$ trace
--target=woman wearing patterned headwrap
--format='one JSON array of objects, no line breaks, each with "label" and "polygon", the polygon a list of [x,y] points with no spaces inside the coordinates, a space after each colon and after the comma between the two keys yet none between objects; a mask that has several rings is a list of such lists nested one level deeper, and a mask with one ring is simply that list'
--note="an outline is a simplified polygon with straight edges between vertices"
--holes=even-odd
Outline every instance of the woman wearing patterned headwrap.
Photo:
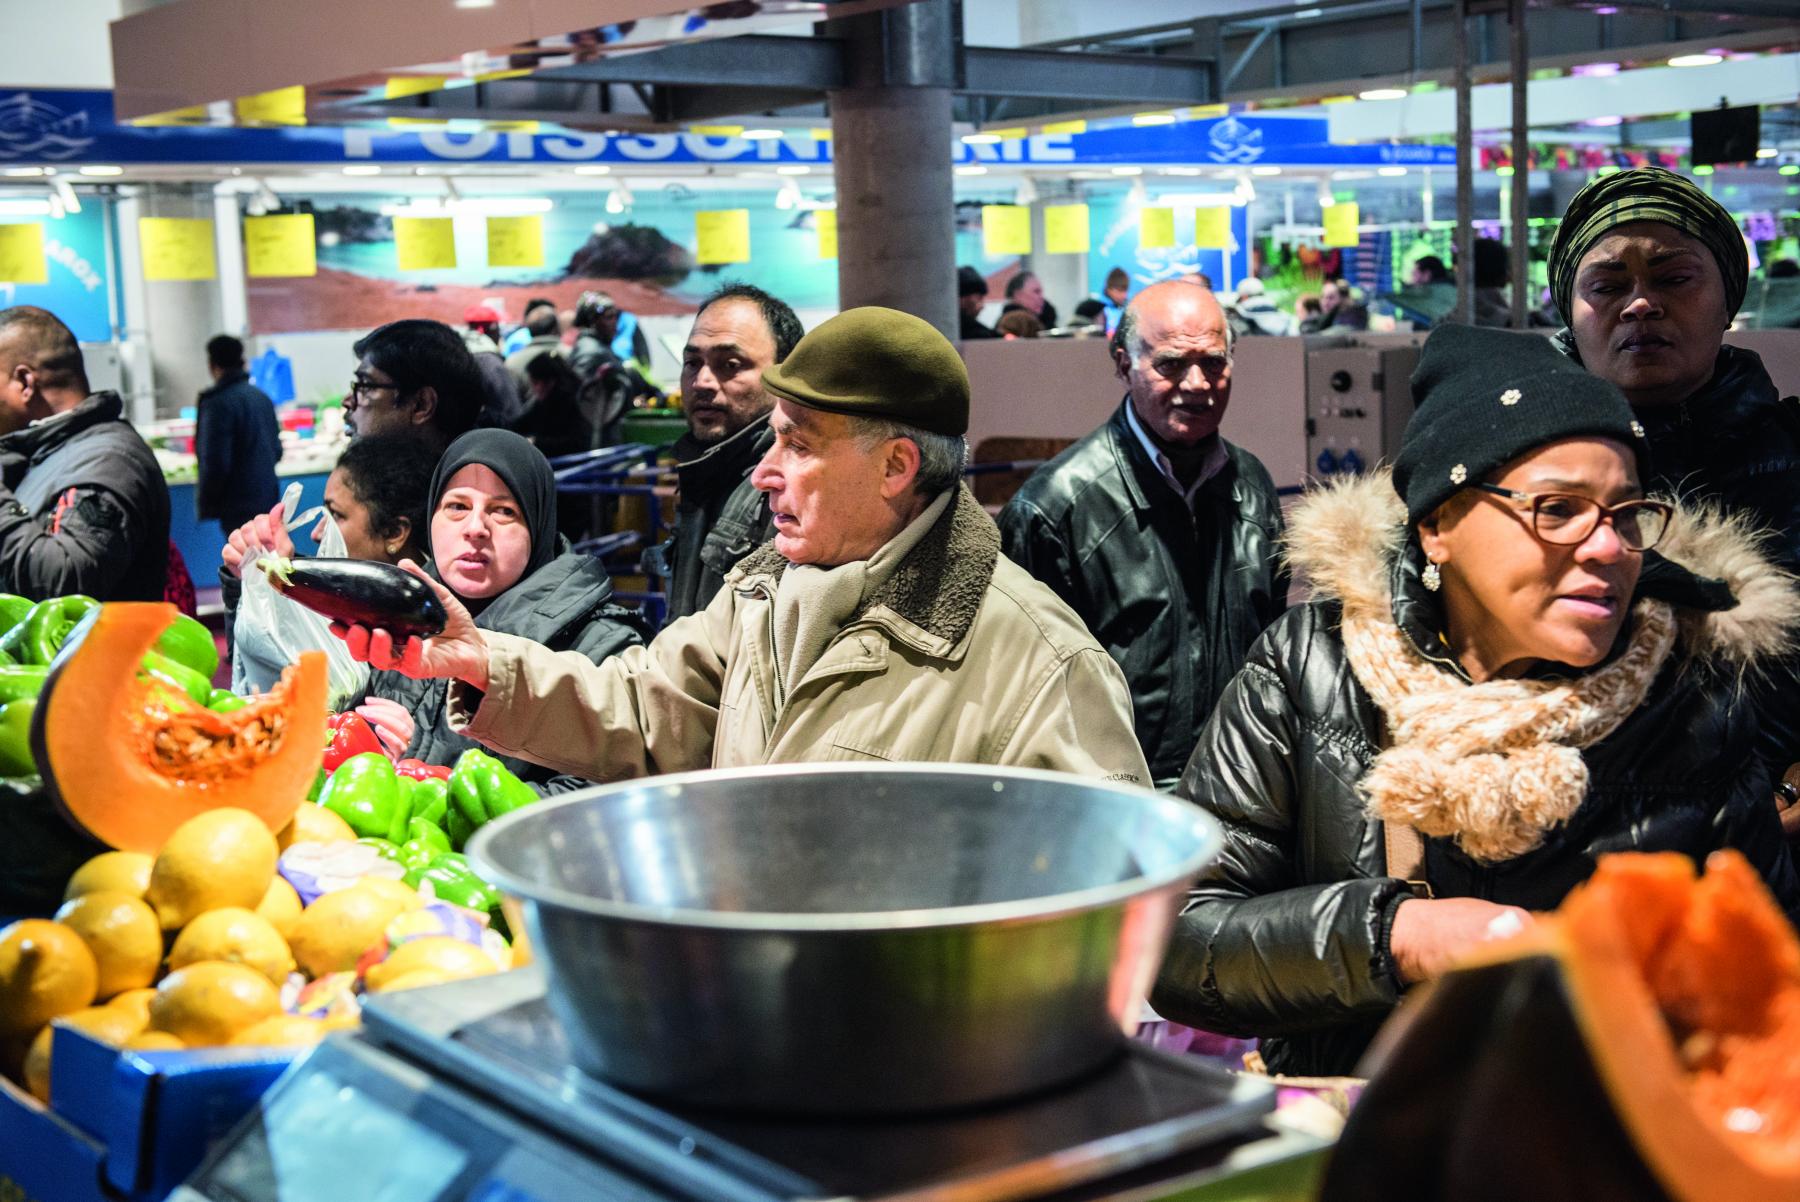
[{"label": "woman wearing patterned headwrap", "polygon": [[[1691,180],[1668,170],[1648,166],[1597,178],[1572,199],[1550,249],[1548,266],[1552,295],[1569,327],[1560,336],[1565,349],[1624,393],[1647,432],[1652,458],[1645,484],[1649,491],[1716,503],[1774,535],[1768,550],[1783,568],[1800,571],[1800,401],[1781,398],[1757,354],[1722,342],[1744,298],[1749,264],[1743,236],[1730,214]],[[1779,772],[1800,757],[1800,684],[1783,672],[1764,708],[1765,754]]]}]

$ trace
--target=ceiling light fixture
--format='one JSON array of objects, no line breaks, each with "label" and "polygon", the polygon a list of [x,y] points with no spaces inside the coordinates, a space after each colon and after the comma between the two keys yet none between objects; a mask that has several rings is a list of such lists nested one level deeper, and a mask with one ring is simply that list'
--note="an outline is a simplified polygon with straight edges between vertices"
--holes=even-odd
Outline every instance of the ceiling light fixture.
[{"label": "ceiling light fixture", "polygon": [[1173,125],[1177,120],[1174,114],[1170,112],[1150,112],[1137,114],[1132,117],[1132,125],[1141,127]]},{"label": "ceiling light fixture", "polygon": [[79,167],[79,173],[84,176],[91,177],[115,177],[124,174],[124,168],[120,166],[106,165],[90,165]]},{"label": "ceiling light fixture", "polygon": [[1119,176],[1140,176],[1143,172],[1143,168],[1136,166],[1117,166],[1110,169],[1112,175]]},{"label": "ceiling light fixture", "polygon": [[605,207],[608,213],[616,215],[624,213],[633,201],[632,194],[622,181],[610,191]]},{"label": "ceiling light fixture", "polygon": [[1336,198],[1325,181],[1321,180],[1318,186],[1317,201],[1321,209],[1330,208],[1336,204]]},{"label": "ceiling light fixture", "polygon": [[959,166],[954,169],[955,174],[959,176],[977,176],[987,174],[987,167],[978,165],[969,165],[967,166]]},{"label": "ceiling light fixture", "polygon": [[781,138],[783,134],[783,130],[772,128],[758,128],[754,129],[746,129],[740,136],[746,140],[753,141],[773,140]]},{"label": "ceiling light fixture", "polygon": [[1779,154],[1779,150],[1772,147],[1763,147],[1758,149],[1756,156],[1759,159],[1776,158]]},{"label": "ceiling light fixture", "polygon": [[1002,139],[998,134],[986,132],[976,132],[961,136],[961,141],[967,145],[989,145],[1001,143]]},{"label": "ceiling light fixture", "polygon": [[[56,177],[50,179],[49,184],[53,198],[53,210],[60,209],[70,214],[79,213],[81,209],[81,204],[71,184],[64,178]],[[56,216],[61,217],[64,212],[55,212]]]},{"label": "ceiling light fixture", "polygon": [[776,168],[776,174],[786,176],[804,176],[810,174],[810,167],[803,165],[783,165]]},{"label": "ceiling light fixture", "polygon": [[1358,93],[1358,98],[1367,101],[1384,101],[1404,99],[1408,94],[1406,89],[1393,87],[1383,87],[1365,90]]},{"label": "ceiling light fixture", "polygon": [[1256,166],[1251,168],[1251,174],[1258,176],[1278,176],[1282,173],[1280,166],[1264,165],[1262,166]]},{"label": "ceiling light fixture", "polygon": [[577,175],[592,176],[598,176],[610,174],[612,170],[610,166],[602,164],[585,164],[573,167],[573,173]]},{"label": "ceiling light fixture", "polygon": [[453,0],[453,7],[460,9],[481,9],[494,7],[498,0]]},{"label": "ceiling light fixture", "polygon": [[1384,177],[1405,177],[1408,173],[1408,168],[1401,166],[1384,166],[1377,168],[1377,175]]},{"label": "ceiling light fixture", "polygon": [[382,168],[377,165],[347,165],[342,168],[342,174],[349,176],[375,176],[381,174]]},{"label": "ceiling light fixture", "polygon": [[1014,203],[1021,206],[1028,206],[1038,201],[1039,193],[1034,181],[1029,175],[1023,175],[1015,192]]},{"label": "ceiling light fixture", "polygon": [[1173,166],[1160,169],[1160,174],[1167,176],[1182,177],[1196,177],[1203,174],[1202,169],[1198,167],[1184,166]]},{"label": "ceiling light fixture", "polygon": [[782,210],[791,210],[800,206],[804,199],[796,184],[791,179],[784,182],[777,194],[775,200],[775,206]]},{"label": "ceiling light fixture", "polygon": [[1723,54],[1708,52],[1681,55],[1670,58],[1667,65],[1673,67],[1696,67],[1714,65],[1723,61]]},{"label": "ceiling light fixture", "polygon": [[52,201],[48,199],[0,199],[0,217],[42,217],[51,216],[53,210]]},{"label": "ceiling light fixture", "polygon": [[5,169],[4,176],[18,178],[39,178],[48,174],[47,168],[32,166],[30,167],[14,167]]},{"label": "ceiling light fixture", "polygon": [[1607,115],[1586,119],[1582,124],[1593,127],[1614,127],[1622,125],[1623,118],[1616,115]]}]

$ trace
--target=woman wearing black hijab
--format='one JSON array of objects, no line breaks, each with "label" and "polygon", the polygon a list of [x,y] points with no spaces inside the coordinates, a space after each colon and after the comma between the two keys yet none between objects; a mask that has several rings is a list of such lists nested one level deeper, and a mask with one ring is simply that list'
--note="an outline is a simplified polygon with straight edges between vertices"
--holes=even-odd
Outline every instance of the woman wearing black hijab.
[{"label": "woman wearing black hijab", "polygon": [[[554,477],[545,456],[518,434],[498,429],[477,429],[457,439],[446,451],[432,478],[428,540],[433,572],[468,607],[480,628],[527,637],[556,651],[578,651],[596,663],[645,639],[633,613],[610,603],[612,584],[604,568],[591,556],[570,551],[557,531]],[[451,731],[446,714],[447,690],[444,680],[416,680],[396,671],[376,671],[370,675],[365,701],[358,707],[394,746],[405,740],[405,754],[435,764],[451,764],[462,751],[480,745]],[[508,769],[547,792],[582,784],[533,764],[502,757]]]}]

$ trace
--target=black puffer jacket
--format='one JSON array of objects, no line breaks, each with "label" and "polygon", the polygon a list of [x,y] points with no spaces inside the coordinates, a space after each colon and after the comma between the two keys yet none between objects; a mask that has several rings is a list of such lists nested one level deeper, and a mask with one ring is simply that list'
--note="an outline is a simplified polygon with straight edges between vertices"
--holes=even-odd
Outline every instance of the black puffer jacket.
[{"label": "black puffer jacket", "polygon": [[[1699,391],[1675,406],[1636,410],[1652,449],[1650,471],[1644,483],[1648,492],[1721,505],[1728,513],[1743,513],[1757,528],[1769,532],[1768,554],[1784,569],[1800,574],[1800,399],[1781,397],[1757,353],[1727,344],[1721,347],[1712,378]],[[1800,761],[1800,663],[1791,661],[1771,671],[1759,685],[1765,717],[1758,748],[1778,780],[1786,765]],[[1565,352],[1578,359],[1571,333],[1564,329],[1557,338]]]},{"label": "black puffer jacket", "polygon": [[[646,641],[637,615],[610,602],[613,584],[598,560],[581,553],[567,551],[496,598],[475,617],[477,627],[532,639],[556,651],[575,650],[598,663],[619,651]],[[404,755],[441,765],[451,765],[462,752],[482,745],[451,730],[446,714],[446,681],[414,679],[396,671],[373,671],[363,695],[397,701],[412,713],[416,731]],[[556,775],[528,761],[502,757],[507,768],[543,792],[558,792],[590,783]],[[360,702],[359,698],[342,706],[346,711]]]},{"label": "black puffer jacket", "polygon": [[1269,473],[1254,456],[1227,442],[1228,462],[1197,494],[1192,516],[1162,477],[1127,423],[1124,403],[1106,424],[1036,471],[998,517],[1005,553],[1067,602],[1123,670],[1132,691],[1135,729],[1157,788],[1173,787],[1201,729],[1255,639],[1284,609],[1289,580],[1276,551],[1283,527],[1279,499]]},{"label": "black puffer jacket", "polygon": [[[1264,1056],[1272,1070],[1298,1074],[1349,1073],[1401,993],[1387,943],[1394,911],[1411,894],[1387,873],[1382,824],[1366,814],[1357,786],[1378,753],[1381,715],[1348,664],[1340,627],[1341,597],[1387,575],[1396,622],[1422,654],[1443,661],[1440,608],[1419,582],[1416,543],[1395,563],[1383,548],[1382,532],[1397,511],[1385,473],[1336,494],[1365,502],[1369,518],[1360,547],[1317,537],[1314,500],[1294,511],[1295,564],[1319,598],[1288,612],[1260,639],[1202,735],[1178,790],[1216,815],[1226,827],[1226,850],[1195,887],[1151,1000],[1163,1016],[1204,1029],[1265,1037]],[[1670,601],[1681,620],[1681,637],[1644,700],[1616,731],[1582,752],[1590,774],[1586,799],[1570,821],[1528,854],[1501,863],[1477,863],[1448,839],[1426,839],[1426,879],[1439,897],[1474,897],[1536,910],[1550,909],[1591,872],[1597,855],[1617,851],[1679,851],[1699,859],[1720,846],[1738,847],[1762,873],[1790,915],[1800,908],[1800,883],[1779,834],[1767,770],[1751,753],[1758,718],[1738,688],[1738,672],[1785,645],[1800,598],[1736,532],[1711,526],[1707,537],[1671,537],[1670,551],[1700,574],[1648,555],[1637,593]]]},{"label": "black puffer jacket", "polygon": [[675,446],[679,487],[677,518],[672,536],[650,553],[651,570],[667,580],[667,622],[703,610],[722,587],[725,575],[744,557],[773,536],[773,519],[765,496],[750,483],[749,476],[774,442],[774,434],[766,415],[721,442],[705,448],[686,435]]}]

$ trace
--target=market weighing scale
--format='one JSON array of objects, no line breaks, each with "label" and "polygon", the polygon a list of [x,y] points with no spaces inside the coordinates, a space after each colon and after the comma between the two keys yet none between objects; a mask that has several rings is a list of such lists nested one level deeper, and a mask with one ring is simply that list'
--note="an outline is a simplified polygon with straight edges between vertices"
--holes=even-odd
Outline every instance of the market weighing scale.
[{"label": "market weighing scale", "polygon": [[782,1120],[688,1108],[670,1109],[596,1081],[572,1067],[563,1030],[545,1003],[542,969],[528,970],[374,997],[359,1032],[334,1034],[284,1076],[247,1118],[172,1197],[173,1202],[565,1202],[792,1202],[822,1199],[864,1202],[997,1202],[1002,1199],[1132,1200],[1256,1198],[1261,1202],[1309,1198],[1326,1149],[1322,1141],[1270,1124],[1275,1092],[1268,1084],[1134,1044],[1100,1072],[1050,1093],[975,1110],[893,1118]]}]

